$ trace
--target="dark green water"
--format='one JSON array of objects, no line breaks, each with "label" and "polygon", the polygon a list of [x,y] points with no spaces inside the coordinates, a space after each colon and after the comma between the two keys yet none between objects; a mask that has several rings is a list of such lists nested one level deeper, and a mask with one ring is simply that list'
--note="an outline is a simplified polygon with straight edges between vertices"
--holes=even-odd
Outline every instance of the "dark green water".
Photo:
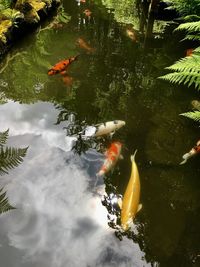
[{"label": "dark green water", "polygon": [[[10,201],[17,209],[0,216],[0,267],[74,267],[115,266],[119,267],[152,266],[200,266],[200,233],[199,228],[200,212],[200,176],[199,157],[192,159],[185,165],[179,166],[182,155],[191,149],[199,138],[197,125],[178,115],[189,110],[191,100],[197,98],[195,91],[182,87],[177,87],[156,78],[164,73],[163,69],[185,54],[183,49],[175,36],[169,35],[163,40],[152,41],[145,50],[142,38],[136,43],[126,36],[126,26],[115,22],[113,12],[99,4],[89,3],[78,6],[76,1],[71,0],[63,2],[65,10],[71,17],[70,22],[61,29],[47,28],[48,24],[24,39],[8,55],[1,63],[0,84],[0,96],[5,103],[0,105],[0,131],[10,129],[9,145],[20,147],[29,146],[28,153],[22,164],[1,179],[1,184],[6,186]],[[101,203],[100,198],[94,191],[102,189],[103,180],[96,181],[95,175],[102,163],[103,155],[92,148],[80,155],[71,150],[73,140],[66,133],[65,127],[69,124],[68,115],[75,114],[77,127],[84,119],[88,125],[118,119],[125,120],[127,124],[112,137],[122,142],[124,159],[118,163],[116,169],[108,176],[118,193],[123,194],[130,174],[130,155],[138,148],[136,159],[140,173],[141,185],[141,202],[144,206],[134,221],[137,242],[124,237],[122,241],[115,237],[114,230],[107,225],[107,211]],[[68,81],[60,75],[49,77],[46,71],[60,60],[79,54],[79,59],[70,66]],[[87,54],[76,45],[77,38],[82,38],[95,48],[95,53]],[[85,18],[83,13],[86,7],[93,11],[90,19]],[[73,78],[72,85],[65,84]],[[105,146],[105,142],[101,140],[101,145]]]}]

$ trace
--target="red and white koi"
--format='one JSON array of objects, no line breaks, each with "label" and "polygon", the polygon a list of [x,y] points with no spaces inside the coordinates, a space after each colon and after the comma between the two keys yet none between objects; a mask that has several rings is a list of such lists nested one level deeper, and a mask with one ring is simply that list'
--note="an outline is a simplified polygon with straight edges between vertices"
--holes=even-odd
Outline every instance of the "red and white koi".
[{"label": "red and white koi", "polygon": [[105,174],[111,170],[113,168],[120,157],[121,153],[122,144],[119,142],[113,142],[106,152],[106,158],[100,170],[97,174],[97,176],[101,176]]},{"label": "red and white koi", "polygon": [[188,159],[192,157],[198,155],[196,154],[200,154],[200,139],[196,144],[188,153],[184,154],[182,158],[183,158],[183,161],[179,164],[181,165],[186,163]]}]

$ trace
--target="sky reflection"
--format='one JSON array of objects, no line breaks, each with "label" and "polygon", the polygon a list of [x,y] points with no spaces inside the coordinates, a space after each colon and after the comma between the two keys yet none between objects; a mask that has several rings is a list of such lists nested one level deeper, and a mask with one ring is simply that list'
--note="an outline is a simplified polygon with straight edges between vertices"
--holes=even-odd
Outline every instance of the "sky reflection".
[{"label": "sky reflection", "polygon": [[9,144],[14,146],[21,147],[29,145],[28,153],[23,163],[17,168],[10,172],[6,179],[2,178],[2,184],[6,182],[6,187],[11,204],[18,209],[5,214],[0,217],[0,257],[4,267],[66,267],[107,266],[112,267],[149,266],[142,258],[144,254],[140,251],[139,246],[126,238],[121,242],[114,236],[113,231],[107,225],[107,211],[101,203],[100,196],[96,192],[104,193],[103,181],[99,180],[95,188],[95,175],[101,163],[101,157],[95,151],[91,150],[81,158],[70,151],[71,139],[65,136],[62,126],[53,125],[56,120],[57,112],[50,103],[39,103],[31,105],[20,105],[16,103],[10,102],[0,107],[0,127],[1,131],[10,128],[10,135]]}]

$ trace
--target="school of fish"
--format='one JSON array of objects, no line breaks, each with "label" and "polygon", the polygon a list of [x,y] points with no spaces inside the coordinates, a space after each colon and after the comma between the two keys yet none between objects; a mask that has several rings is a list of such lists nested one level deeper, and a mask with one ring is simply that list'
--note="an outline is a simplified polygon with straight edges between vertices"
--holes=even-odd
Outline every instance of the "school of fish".
[{"label": "school of fish", "polygon": [[[138,211],[140,211],[142,207],[142,204],[140,204],[140,180],[138,168],[135,159],[136,152],[131,157],[131,174],[124,194],[122,198],[118,199],[118,204],[120,208],[121,212],[121,227],[125,232],[129,229]],[[80,134],[83,139],[94,138],[98,138],[104,136],[108,136],[112,137],[116,130],[120,129],[122,127],[126,125],[125,121],[119,120],[115,120],[101,123],[91,126],[87,126]],[[123,158],[121,154],[122,150],[122,143],[118,141],[113,141],[107,149],[105,155],[105,159],[100,169],[97,173],[97,177],[102,176],[108,174],[112,170],[113,170],[117,163],[120,158]],[[54,65],[51,69],[48,70],[48,75],[52,76],[60,73],[63,77],[63,81],[67,86],[71,86],[73,79],[68,73],[69,66],[78,59],[79,55],[77,55],[60,61]],[[195,156],[200,153],[200,139],[193,148],[187,153],[182,156],[183,160],[180,165],[184,164],[191,158]],[[82,38],[78,38],[76,42],[77,46],[88,54],[95,53],[95,48],[91,47],[87,41]],[[137,42],[137,37],[133,29],[126,28],[126,34],[133,42]],[[191,103],[195,109],[200,110],[200,102],[194,99]],[[92,13],[89,9],[85,9],[83,13],[86,17],[91,18]],[[186,56],[191,56],[193,53],[193,48],[186,50]],[[78,5],[86,3],[86,0],[76,0],[78,3]]]}]

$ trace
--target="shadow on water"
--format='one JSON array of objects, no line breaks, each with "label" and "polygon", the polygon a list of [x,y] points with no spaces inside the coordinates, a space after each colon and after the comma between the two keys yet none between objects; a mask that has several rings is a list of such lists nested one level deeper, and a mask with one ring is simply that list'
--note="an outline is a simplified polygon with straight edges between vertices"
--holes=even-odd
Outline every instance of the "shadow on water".
[{"label": "shadow on water", "polygon": [[[200,173],[199,158],[195,158],[183,166],[179,165],[182,155],[191,148],[199,137],[195,126],[178,115],[188,108],[190,101],[196,97],[195,93],[186,89],[173,86],[157,79],[164,72],[164,68],[183,55],[185,49],[176,39],[168,35],[151,43],[144,49],[143,39],[139,37],[137,42],[130,33],[130,25],[126,26],[121,20],[123,16],[115,11],[111,6],[107,8],[100,3],[88,2],[79,6],[76,1],[71,0],[64,2],[65,11],[72,17],[69,23],[60,28],[43,28],[22,42],[22,46],[12,50],[6,59],[1,63],[0,96],[4,104],[0,106],[0,126],[9,128],[12,135],[11,142],[17,142],[21,145],[30,145],[27,163],[22,165],[14,172],[10,173],[7,186],[10,202],[19,206],[18,210],[0,218],[2,231],[0,255],[4,255],[5,267],[42,266],[62,267],[67,266],[189,266],[198,266],[200,249],[198,224],[199,218]],[[138,148],[138,153],[136,158],[141,178],[141,200],[143,208],[134,221],[134,231],[126,233],[126,237],[120,242],[124,233],[117,232],[115,237],[112,223],[108,228],[108,212],[102,204],[99,195],[114,193],[118,195],[123,195],[129,178],[131,165],[130,156]],[[95,175],[104,160],[103,151],[111,140],[93,140],[89,143],[75,142],[75,153],[70,151],[74,143],[73,135],[78,133],[86,125],[90,125],[115,119],[125,120],[127,125],[114,134],[112,141],[122,141],[124,159],[118,163],[114,171],[102,180],[97,180]],[[48,76],[47,72],[57,61],[80,54],[78,60],[71,65],[67,75]],[[76,44],[80,37],[94,50],[86,51]],[[8,246],[11,251],[12,261],[3,253]],[[90,9],[93,13],[88,18],[84,13],[84,9]],[[120,11],[119,4],[114,9]]]}]

